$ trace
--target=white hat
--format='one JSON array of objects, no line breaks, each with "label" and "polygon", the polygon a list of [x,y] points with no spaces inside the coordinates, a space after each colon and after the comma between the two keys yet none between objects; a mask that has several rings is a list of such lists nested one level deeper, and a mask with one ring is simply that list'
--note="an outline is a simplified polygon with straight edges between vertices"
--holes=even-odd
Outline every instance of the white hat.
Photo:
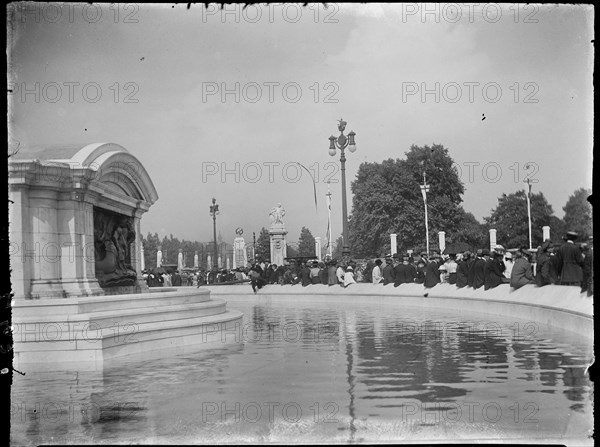
[{"label": "white hat", "polygon": [[508,251],[505,255],[505,258],[512,259],[512,254],[509,252]]},{"label": "white hat", "polygon": [[504,251],[505,251],[505,248],[501,245],[499,244],[495,246],[494,250],[499,251],[499,250]]},{"label": "white hat", "polygon": [[446,265],[443,265],[439,267],[438,270],[447,270],[445,266]]}]

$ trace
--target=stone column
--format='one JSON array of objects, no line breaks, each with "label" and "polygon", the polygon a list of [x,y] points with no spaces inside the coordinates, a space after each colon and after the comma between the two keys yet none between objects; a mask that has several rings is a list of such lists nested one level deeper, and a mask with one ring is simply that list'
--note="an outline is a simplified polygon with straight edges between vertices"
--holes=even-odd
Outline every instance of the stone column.
[{"label": "stone column", "polygon": [[159,248],[157,252],[157,260],[156,267],[158,268],[162,266],[162,252],[160,248]]},{"label": "stone column", "polygon": [[183,262],[183,254],[182,249],[179,249],[178,254],[178,265],[177,267],[180,272],[183,268],[184,267]]},{"label": "stone column", "polygon": [[73,191],[60,195],[60,200],[58,204],[58,225],[57,230],[62,252],[61,259],[61,279],[65,296],[82,296],[103,295],[104,291],[100,288],[95,275],[95,250],[93,228],[93,204],[96,198],[81,191]]},{"label": "stone column", "polygon": [[321,261],[321,237],[317,237],[319,236],[315,237],[315,250],[318,261]]},{"label": "stone column", "polygon": [[439,250],[440,254],[444,252],[446,247],[445,242],[445,231],[440,231],[438,232],[439,246]]},{"label": "stone column", "polygon": [[9,227],[10,243],[9,254],[11,261],[11,272],[10,276],[12,285],[12,291],[15,298],[29,298],[30,296],[32,273],[35,260],[35,253],[33,249],[32,212],[29,205],[29,188],[11,184],[10,189],[10,199],[15,203],[9,203],[10,216],[9,219]]},{"label": "stone column", "polygon": [[491,229],[489,230],[490,242],[490,251],[494,250],[497,244],[496,235],[496,229]]},{"label": "stone column", "polygon": [[145,269],[145,262],[144,249],[143,244],[141,244],[140,249],[140,254],[141,270],[144,271]]},{"label": "stone column", "polygon": [[30,208],[33,225],[33,246],[30,250],[34,258],[31,285],[31,297],[36,299],[43,298],[65,298],[61,280],[61,252],[58,235],[58,192],[51,190],[39,190],[30,191]]},{"label": "stone column", "polygon": [[210,254],[208,254],[207,257],[207,270],[212,270],[212,258]]},{"label": "stone column", "polygon": [[229,270],[230,270],[230,259],[227,255],[226,260],[226,269]]},{"label": "stone column", "polygon": [[222,259],[220,255],[218,256],[217,265],[220,270],[222,267]]},{"label": "stone column", "polygon": [[391,254],[392,256],[397,253],[397,234],[393,233],[391,235],[390,233],[391,252]]},{"label": "stone column", "polygon": [[194,268],[198,268],[199,266],[199,260],[198,251],[195,251],[194,254]]},{"label": "stone column", "polygon": [[544,226],[542,227],[543,235],[543,241],[550,240],[550,227],[548,226]]}]

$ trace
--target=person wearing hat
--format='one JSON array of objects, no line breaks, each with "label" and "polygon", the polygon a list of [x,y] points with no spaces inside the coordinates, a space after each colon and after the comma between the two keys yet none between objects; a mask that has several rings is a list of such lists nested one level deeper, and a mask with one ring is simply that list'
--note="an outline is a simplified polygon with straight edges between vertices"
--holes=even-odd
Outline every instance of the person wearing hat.
[{"label": "person wearing hat", "polygon": [[383,269],[383,285],[388,285],[386,284],[394,283],[395,279],[394,273],[393,262],[391,257],[387,257],[389,258],[386,258],[386,265]]},{"label": "person wearing hat", "polygon": [[570,231],[565,234],[565,243],[558,249],[557,256],[558,256],[557,263],[559,267],[560,285],[569,285],[580,286],[583,279],[583,256],[580,249],[574,242],[578,236],[576,232]]},{"label": "person wearing hat", "polygon": [[[483,249],[477,249],[477,256],[473,262],[471,267],[472,271],[472,285],[474,289],[478,289],[485,285],[485,273],[484,273],[486,262],[484,258],[484,253]],[[489,251],[485,250],[487,251],[489,257]]]},{"label": "person wearing hat", "polygon": [[529,259],[531,254],[526,247],[523,247],[515,253],[515,260],[511,275],[511,279],[510,286],[516,289],[528,284],[535,284],[531,262],[530,264]]},{"label": "person wearing hat", "polygon": [[402,284],[407,283],[413,283],[416,275],[416,268],[409,263],[409,259],[408,255],[405,255],[401,264],[398,264],[395,268],[395,279],[394,286],[397,287]]},{"label": "person wearing hat", "polygon": [[[582,249],[584,255],[583,268],[583,278],[581,290],[582,293],[587,293],[587,296],[593,296],[593,239],[591,235],[588,243],[589,244],[582,244]],[[585,245],[585,249],[583,247]]]},{"label": "person wearing hat", "polygon": [[456,279],[456,286],[459,288],[465,288],[468,284],[468,271],[469,267],[468,263],[470,256],[470,251],[465,251],[462,256],[457,262]]},{"label": "person wearing hat", "polygon": [[423,284],[425,279],[425,275],[426,263],[425,259],[422,257],[417,261],[416,270],[416,275],[414,281],[415,283],[419,284]]},{"label": "person wearing hat", "polygon": [[457,278],[457,271],[458,265],[456,261],[456,254],[451,253],[445,262],[445,266],[447,271],[448,277],[448,283],[454,285],[456,284]]},{"label": "person wearing hat", "polygon": [[328,277],[328,286],[338,285],[338,280],[336,274],[336,263],[333,259],[328,262],[328,269],[327,267]]},{"label": "person wearing hat", "polygon": [[375,262],[375,266],[373,267],[372,274],[372,283],[375,284],[379,284],[382,280],[383,278],[381,268],[382,261],[380,259],[376,259]]},{"label": "person wearing hat", "polygon": [[553,284],[553,275],[551,275],[550,271],[553,267],[550,256],[548,250],[551,244],[550,240],[547,240],[539,247],[537,255],[536,275],[535,276],[536,284],[540,287],[547,285]]},{"label": "person wearing hat", "polygon": [[311,284],[312,284],[311,275],[311,267],[310,269],[306,262],[303,262],[300,274],[302,286],[305,287]]},{"label": "person wearing hat", "polygon": [[492,254],[493,258],[486,264],[487,269],[485,279],[484,290],[488,290],[494,288],[503,283],[505,279],[503,274],[505,269],[505,266],[503,260],[503,247],[499,245],[494,248]]},{"label": "person wearing hat", "polygon": [[439,256],[436,252],[431,256],[431,260],[427,264],[425,269],[425,273],[424,286],[427,288],[432,288],[440,282],[440,275],[439,266],[440,268],[439,260]]},{"label": "person wearing hat", "polygon": [[355,284],[356,282],[354,278],[354,274],[353,267],[349,265],[346,269],[344,276],[343,287],[347,287],[351,284]]},{"label": "person wearing hat", "polygon": [[448,283],[448,274],[446,265],[445,263],[441,265],[440,265],[438,269],[440,273],[440,283]]},{"label": "person wearing hat", "polygon": [[343,267],[341,262],[338,262],[338,264],[336,270],[336,276],[338,283],[339,284],[343,286],[345,272],[345,268]]},{"label": "person wearing hat", "polygon": [[504,282],[510,282],[511,277],[512,269],[514,265],[513,260],[513,256],[511,252],[506,252],[504,256],[504,262],[505,266],[504,277],[508,280]]},{"label": "person wearing hat", "polygon": [[321,282],[319,274],[320,270],[318,261],[314,261],[311,263],[310,274],[311,284],[318,284]]}]

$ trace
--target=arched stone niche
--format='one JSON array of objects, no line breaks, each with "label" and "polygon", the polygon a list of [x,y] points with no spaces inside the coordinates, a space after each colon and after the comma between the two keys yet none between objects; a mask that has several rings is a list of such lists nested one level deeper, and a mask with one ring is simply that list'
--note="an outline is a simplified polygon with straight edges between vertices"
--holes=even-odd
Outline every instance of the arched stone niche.
[{"label": "arched stone niche", "polygon": [[16,298],[49,298],[141,292],[148,289],[141,277],[141,245],[140,218],[159,197],[147,172],[139,160],[121,146],[113,143],[100,143],[83,146],[40,146],[22,149],[9,160],[9,196],[10,200],[9,227],[12,288]]}]

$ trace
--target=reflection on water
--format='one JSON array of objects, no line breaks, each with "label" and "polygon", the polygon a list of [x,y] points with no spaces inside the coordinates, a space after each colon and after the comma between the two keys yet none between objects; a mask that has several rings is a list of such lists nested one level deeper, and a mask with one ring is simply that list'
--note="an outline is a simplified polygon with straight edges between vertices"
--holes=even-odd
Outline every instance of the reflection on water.
[{"label": "reflection on water", "polygon": [[113,362],[100,372],[65,371],[61,372],[27,371],[28,375],[15,377],[12,392],[11,438],[14,445],[49,443],[177,443],[327,441],[353,442],[399,440],[575,438],[585,439],[592,429],[591,384],[585,372],[593,351],[589,339],[565,332],[549,331],[532,322],[504,320],[484,315],[431,312],[399,306],[317,303],[273,303],[257,296],[251,301],[230,301],[228,305],[244,312],[244,324],[238,331],[222,334],[228,345],[198,353],[147,360]]}]

